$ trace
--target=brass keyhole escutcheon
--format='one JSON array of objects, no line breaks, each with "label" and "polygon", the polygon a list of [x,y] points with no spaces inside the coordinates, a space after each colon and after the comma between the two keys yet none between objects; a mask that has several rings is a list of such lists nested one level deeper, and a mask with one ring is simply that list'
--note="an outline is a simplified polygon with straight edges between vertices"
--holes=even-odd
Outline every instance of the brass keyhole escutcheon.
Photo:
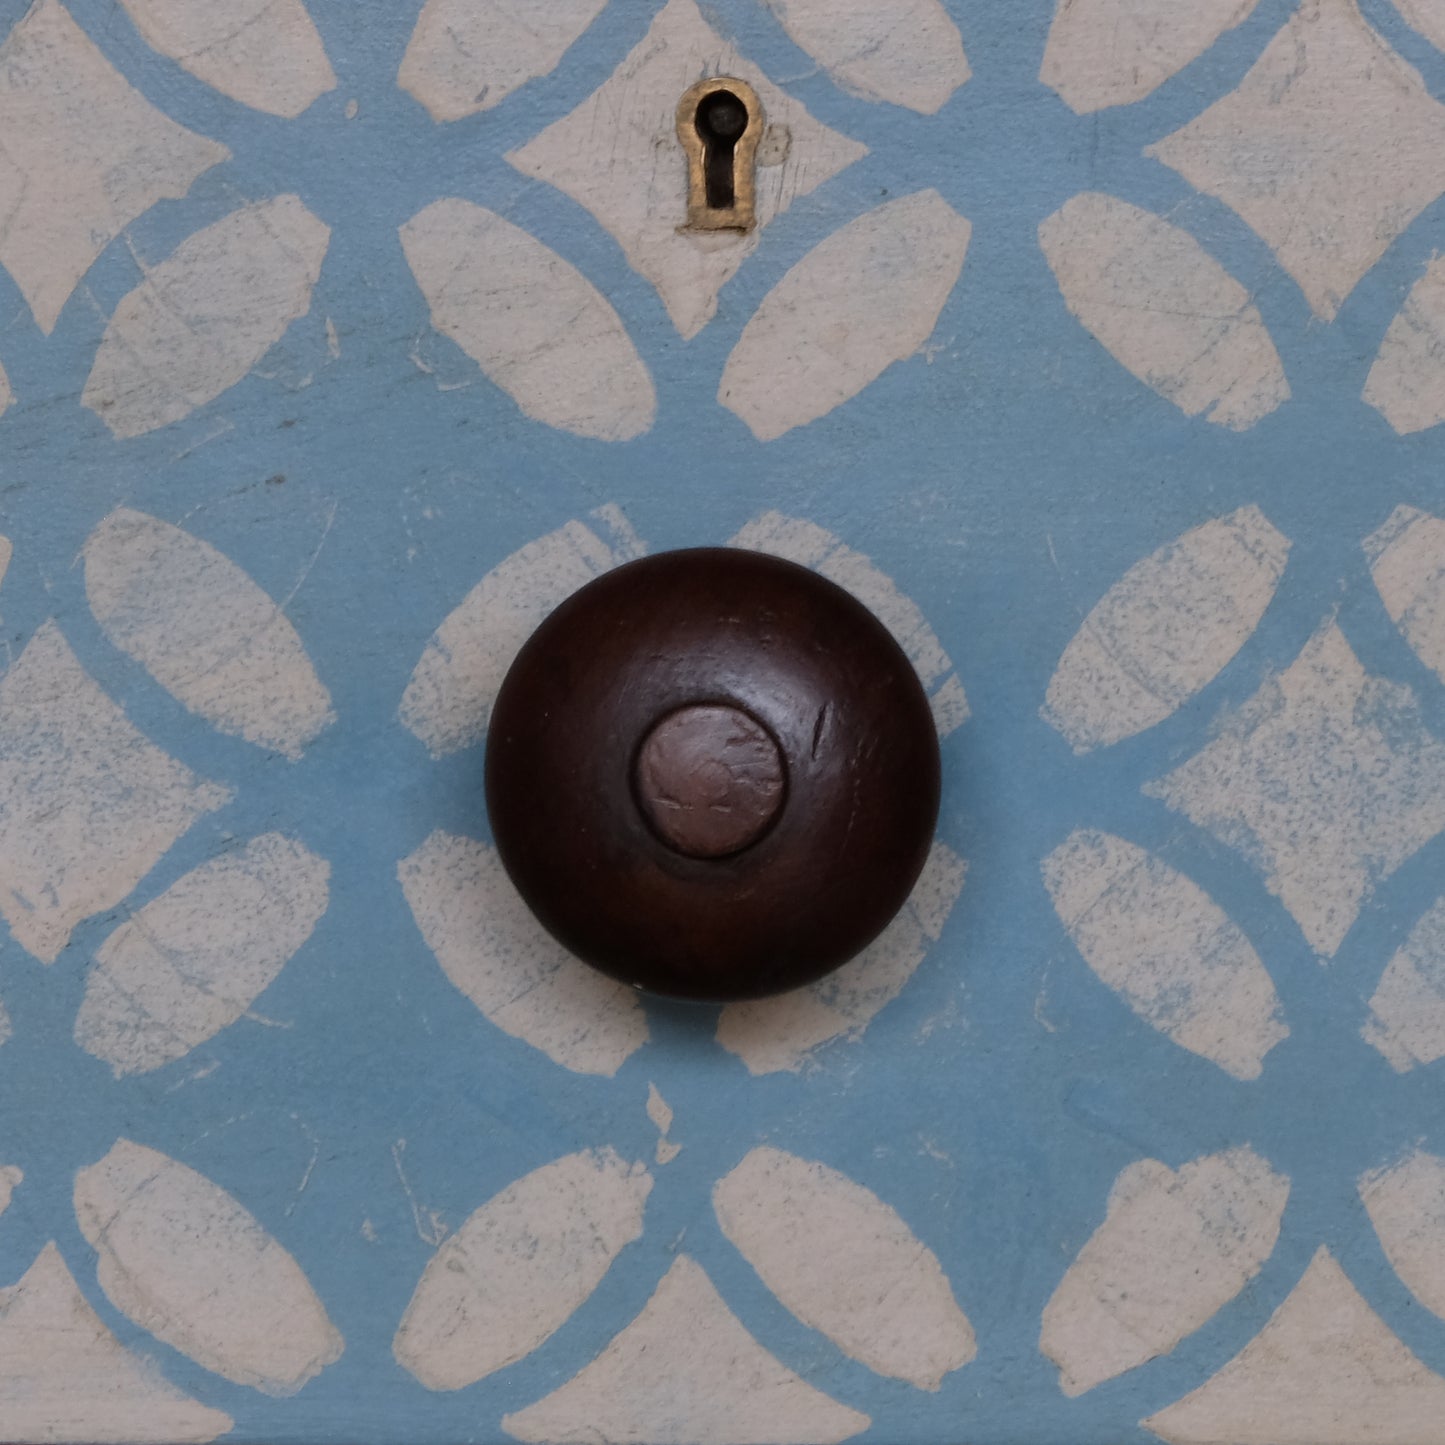
[{"label": "brass keyhole escutcheon", "polygon": [[762,107],[752,86],[734,77],[714,77],[692,86],[680,100],[677,111],[677,132],[688,159],[688,203],[685,230],[750,231],[756,223],[756,154],[764,126]]}]

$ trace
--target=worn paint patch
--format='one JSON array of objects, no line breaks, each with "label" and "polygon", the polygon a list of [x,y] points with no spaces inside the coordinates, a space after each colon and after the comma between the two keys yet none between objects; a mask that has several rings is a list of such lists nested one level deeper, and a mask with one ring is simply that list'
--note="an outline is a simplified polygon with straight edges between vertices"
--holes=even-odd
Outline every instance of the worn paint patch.
[{"label": "worn paint patch", "polygon": [[726,1306],[702,1268],[686,1256],[678,1256],[643,1311],[580,1374],[534,1405],[503,1418],[502,1428],[516,1439],[548,1445],[672,1445],[683,1440],[698,1445],[833,1445],[869,1427],[869,1418],[832,1400],[785,1367],[758,1345]]},{"label": "worn paint patch", "polygon": [[1445,1318],[1445,1187],[1445,1159],[1417,1150],[1389,1167],[1368,1174],[1359,1181],[1359,1194],[1391,1266],[1416,1299],[1435,1315]]},{"label": "worn paint patch", "polygon": [[635,991],[581,964],[542,928],[512,885],[494,850],[478,842],[437,830],[398,867],[398,876],[417,926],[449,979],[497,1028],[545,1052],[554,1061],[576,1072],[611,1077],[648,1038],[647,1022]]},{"label": "worn paint patch", "polygon": [[1302,1279],[1257,1337],[1203,1386],[1141,1423],[1171,1445],[1214,1445],[1227,1439],[1233,1445],[1437,1445],[1445,1402],[1445,1381],[1422,1365],[1367,1305],[1326,1248],[1320,1248]]},{"label": "worn paint patch", "polygon": [[12,403],[14,398],[12,388],[7,374],[2,366],[0,366],[0,415],[3,415]]},{"label": "worn paint patch", "polygon": [[920,608],[865,555],[844,544],[835,534],[810,521],[769,510],[754,518],[730,539],[727,545],[780,557],[813,569],[851,593],[883,622],[912,663],[929,695],[939,735],[946,736],[969,718],[967,701],[950,659]]},{"label": "worn paint patch", "polygon": [[642,1165],[630,1165],[609,1148],[571,1155],[528,1174],[484,1205],[437,1251],[420,1281],[392,1343],[395,1359],[431,1391],[461,1389],[525,1357],[551,1336],[591,1295],[623,1248],[641,1236],[643,1213],[653,1180]]},{"label": "worn paint patch", "polygon": [[299,637],[283,609],[223,553],[178,527],[128,508],[118,508],[94,528],[83,548],[87,600],[107,639],[140,664],[185,707],[223,732],[298,759],[306,745],[335,719],[328,692],[317,677]]},{"label": "worn paint patch", "polygon": [[[1435,426],[1445,419],[1445,260],[1435,259],[1427,266],[1387,330],[1363,388],[1363,400],[1377,409],[1398,434],[1409,434]],[[1441,9],[1442,25],[1445,25],[1445,9]]]},{"label": "worn paint patch", "polygon": [[1416,216],[1445,191],[1445,108],[1431,96],[1418,72],[1386,45],[1365,20],[1354,0],[1304,0],[1235,90],[1184,127],[1144,152],[1180,173],[1193,186],[1230,206],[1268,244],[1320,319],[1332,320],[1348,295]]},{"label": "worn paint patch", "polygon": [[172,1445],[200,1445],[232,1430],[233,1419],[186,1396],[167,1381],[155,1364],[124,1349],[86,1302],[54,1243],[48,1243],[18,1283],[0,1291],[0,1437],[49,1445],[82,1440],[101,1445],[151,1445],[160,1440]]},{"label": "worn paint patch", "polygon": [[400,720],[438,758],[479,743],[485,736],[495,698],[514,656],[539,624],[572,593],[615,566],[643,555],[646,549],[618,507],[608,505],[590,514],[590,526],[575,520],[516,551],[488,573],[446,619],[428,643],[412,674],[400,706]]},{"label": "worn paint patch", "polygon": [[1445,1057],[1445,898],[1440,899],[1423,915],[1385,969],[1369,1005],[1371,1015],[1360,1031],[1363,1038],[1380,1051],[1398,1073]]},{"label": "worn paint patch", "polygon": [[770,441],[828,414],[879,377],[887,367],[914,354],[928,340],[962,270],[972,228],[934,190],[926,190],[880,206],[832,234],[791,269],[764,299],[729,357],[718,390],[718,402],[740,417],[759,440]]},{"label": "worn paint patch", "polygon": [[1081,753],[1131,737],[1172,715],[1216,677],[1254,633],[1274,595],[1286,566],[1290,543],[1255,506],[1247,506],[1188,531],[1130,568],[1093,608],[1066,649],[1049,685],[1043,716]]},{"label": "worn paint patch", "polygon": [[456,343],[530,418],[577,435],[608,441],[628,440],[650,429],[656,416],[656,396],[651,377],[611,303],[576,268],[524,231],[494,213],[467,201],[450,198],[431,203],[403,226],[400,235],[409,266],[430,307],[433,326]]},{"label": "worn paint patch", "polygon": [[98,1253],[98,1279],[110,1302],[138,1325],[209,1370],[272,1395],[290,1395],[342,1354],[343,1341],[295,1260],[236,1199],[203,1176],[156,1151],[121,1138],[100,1161],[76,1173],[73,1203],[81,1232]]},{"label": "worn paint patch", "polygon": [[1069,310],[1123,367],[1185,413],[1238,432],[1249,428],[1288,399],[1291,393],[1278,352],[1248,291],[1184,230],[1147,211],[1105,194],[1090,192],[1075,196],[1039,226],[1039,241]]},{"label": "worn paint patch", "polygon": [[828,1166],[765,1147],[752,1150],[713,1190],[713,1204],[722,1229],[785,1307],[806,1324],[827,1336],[842,1352],[880,1374],[901,1379],[922,1389],[937,1390],[945,1375],[969,1363],[977,1353],[974,1334],[935,1255],[915,1237],[898,1214],[874,1194]]},{"label": "worn paint patch", "polygon": [[653,1083],[649,1082],[646,1110],[649,1119],[658,1130],[660,1136],[655,1147],[655,1161],[660,1167],[674,1161],[683,1147],[667,1139],[675,1115]]},{"label": "worn paint patch", "polygon": [[191,871],[112,932],[97,951],[74,1027],[76,1044],[112,1066],[117,1077],[152,1070],[184,1055],[240,1018],[311,935],[329,902],[329,865],[297,842],[271,832]]},{"label": "worn paint patch", "polygon": [[199,174],[230,157],[230,150],[171,121],[128,84],[56,0],[38,0],[0,47],[0,132],[5,138],[0,168],[0,262],[16,281],[43,333],[50,335],[68,298],[97,257],[124,228],[161,199],[183,197]]},{"label": "worn paint patch", "polygon": [[1371,576],[1388,613],[1420,660],[1445,682],[1445,520],[1408,506],[1398,506],[1385,523],[1363,543],[1371,565]]},{"label": "worn paint patch", "polygon": [[[793,203],[866,154],[867,147],[822,125],[708,25],[694,0],[667,0],[646,34],[604,84],[570,114],[506,157],[518,171],[555,186],[589,211],[620,245],[630,265],[656,288],[680,334],[694,337],[715,313],[719,291],[756,247],[761,232]],[[680,231],[687,217],[687,166],[676,132],[677,99],[703,75],[732,75],[750,84],[758,96],[774,143],[760,146],[755,231],[748,233]]]},{"label": "worn paint patch", "polygon": [[653,1083],[649,1082],[648,1096],[646,1111],[649,1119],[664,1136],[670,1129],[674,1116],[673,1111]]},{"label": "worn paint patch", "polygon": [[1266,1053],[1289,1034],[1270,975],[1244,934],[1195,883],[1139,847],[1103,832],[1080,830],[1043,861],[1043,876],[1057,913],[1088,965],[1139,1017],[1184,1048],[1210,1060],[1236,1078],[1253,1079],[1261,1074]]},{"label": "worn paint patch", "polygon": [[257,110],[289,119],[300,115],[322,94],[333,89],[337,83],[320,37],[301,0],[122,0],[125,10],[147,43],[219,92]]},{"label": "worn paint patch", "polygon": [[52,621],[40,628],[0,682],[0,900],[0,909],[15,940],[44,962],[54,961],[81,920],[119,903],[196,819],[230,801],[228,789],[202,780],[147,741],[85,671]]},{"label": "worn paint patch", "polygon": [[1253,12],[1259,0],[1058,0],[1038,78],[1053,89],[1077,115],[1141,100],[1211,47],[1224,32],[1239,25]]},{"label": "worn paint patch", "polygon": [[435,122],[450,122],[493,108],[528,81],[551,73],[566,52],[603,9],[607,0],[552,0],[551,4],[521,9],[503,0],[426,0],[400,66],[398,84],[424,106]]},{"label": "worn paint patch", "polygon": [[1445,827],[1445,746],[1426,731],[1412,690],[1367,674],[1337,626],[1329,621],[1287,670],[1266,682],[1252,700],[1220,721],[1217,738],[1189,762],[1144,789],[1236,849],[1265,874],[1267,885],[1294,917],[1311,946],[1324,958],[1333,956],[1374,887]]},{"label": "worn paint patch", "polygon": [[0,1213],[4,1212],[10,1204],[14,1191],[23,1181],[23,1171],[13,1166],[0,1167]]},{"label": "worn paint patch", "polygon": [[938,0],[897,0],[882,10],[870,0],[766,0],[794,42],[811,55],[843,90],[868,101],[886,101],[925,114],[936,114],[958,88],[970,78],[970,70],[959,32]]},{"label": "worn paint patch", "polygon": [[935,841],[912,894],[899,914],[877,939],[854,959],[815,984],[773,998],[729,1004],[722,1010],[717,1027],[718,1044],[740,1057],[753,1075],[803,1069],[823,1045],[838,1039],[858,1040],[874,1017],[901,992],[940,935],[962,890],[968,865],[941,842]]},{"label": "worn paint patch", "polygon": [[1062,1392],[1073,1397],[1171,1350],[1236,1296],[1258,1272],[1275,1248],[1291,1184],[1246,1146],[1196,1160],[1175,1171],[1152,1159],[1125,1168],[1110,1191],[1105,1221],[1087,1242],[1044,1309],[1039,1349],[1059,1366]]},{"label": "worn paint patch", "polygon": [[134,437],[178,421],[241,381],[295,320],[305,315],[329,245],[330,230],[293,195],[284,195],[242,209],[193,234],[121,301],[107,326],[81,399],[119,439]]}]

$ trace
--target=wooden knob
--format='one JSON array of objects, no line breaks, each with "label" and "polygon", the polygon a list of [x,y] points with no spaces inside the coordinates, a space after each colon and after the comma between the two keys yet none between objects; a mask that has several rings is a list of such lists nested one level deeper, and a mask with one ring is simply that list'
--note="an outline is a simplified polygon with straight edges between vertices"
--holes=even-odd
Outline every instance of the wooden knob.
[{"label": "wooden knob", "polygon": [[882,624],[857,599],[814,572],[763,554],[720,548],[670,552],[622,566],[572,595],[532,636],[513,662],[493,710],[486,759],[486,794],[497,849],[516,887],[544,926],[578,957],[629,984],[674,997],[720,1001],[763,996],[806,984],[850,959],[876,937],[905,901],[923,865],[937,820],[940,756],[928,701],[908,660]]}]

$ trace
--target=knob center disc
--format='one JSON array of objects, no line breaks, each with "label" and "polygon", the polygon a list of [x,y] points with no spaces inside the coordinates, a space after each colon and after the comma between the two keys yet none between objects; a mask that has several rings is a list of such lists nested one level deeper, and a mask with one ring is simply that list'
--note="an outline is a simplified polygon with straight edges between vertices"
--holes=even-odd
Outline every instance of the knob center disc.
[{"label": "knob center disc", "polygon": [[684,706],[661,719],[644,739],[634,766],[633,784],[639,807],[657,836],[676,852],[698,859],[722,858],[745,850],[760,840],[774,822],[784,802],[786,773],[781,751],[771,734],[745,711],[725,704]]}]

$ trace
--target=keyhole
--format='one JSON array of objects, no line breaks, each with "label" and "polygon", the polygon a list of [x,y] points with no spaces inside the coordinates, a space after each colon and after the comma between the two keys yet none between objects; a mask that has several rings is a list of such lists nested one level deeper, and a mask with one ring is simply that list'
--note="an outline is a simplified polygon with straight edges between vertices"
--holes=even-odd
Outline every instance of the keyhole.
[{"label": "keyhole", "polygon": [[764,116],[756,93],[746,81],[721,75],[698,82],[681,97],[676,112],[677,133],[688,161],[688,200],[685,231],[748,232],[756,225],[756,194],[755,173],[758,146],[764,130]]},{"label": "keyhole", "polygon": [[706,96],[697,107],[696,127],[704,147],[704,175],[707,207],[712,210],[732,210],[736,203],[735,166],[737,144],[747,127],[748,113],[745,105],[737,96],[726,90],[717,90]]}]

